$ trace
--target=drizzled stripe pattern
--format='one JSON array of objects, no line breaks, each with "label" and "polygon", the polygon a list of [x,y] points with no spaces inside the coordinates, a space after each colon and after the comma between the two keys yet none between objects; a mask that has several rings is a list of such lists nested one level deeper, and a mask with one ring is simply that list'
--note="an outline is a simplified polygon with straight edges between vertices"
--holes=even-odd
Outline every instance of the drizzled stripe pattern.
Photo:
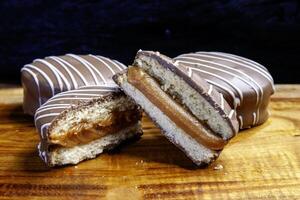
[{"label": "drizzled stripe pattern", "polygon": [[[216,52],[195,52],[197,53],[182,54],[175,58],[174,59],[178,66],[187,67],[188,73],[191,77],[194,73],[198,74],[207,81],[210,85],[214,87],[226,97],[237,112],[240,128],[245,128],[259,124],[264,120],[266,113],[264,102],[268,100],[270,95],[274,93],[274,82],[272,77],[266,68],[258,63],[248,59],[238,56],[226,53]],[[250,111],[251,115],[245,115]],[[262,113],[264,117],[261,117]]]}]

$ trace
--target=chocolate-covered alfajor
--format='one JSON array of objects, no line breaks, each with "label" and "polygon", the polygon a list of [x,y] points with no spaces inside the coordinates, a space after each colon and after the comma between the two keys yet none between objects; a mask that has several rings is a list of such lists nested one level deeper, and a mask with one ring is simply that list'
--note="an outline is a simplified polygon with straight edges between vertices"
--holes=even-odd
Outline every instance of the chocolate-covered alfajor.
[{"label": "chocolate-covered alfajor", "polygon": [[136,56],[134,63],[125,71],[114,75],[113,78],[126,94],[133,98],[145,111],[156,125],[161,128],[162,132],[168,139],[182,150],[197,165],[209,164],[216,159],[221,151],[227,143],[238,131],[238,125],[235,110],[230,107],[223,95],[216,91],[213,87],[209,85],[196,74],[190,74],[183,68],[178,67],[173,60],[157,52],[143,51],[139,51]]},{"label": "chocolate-covered alfajor", "polygon": [[230,106],[236,110],[240,129],[243,129],[262,124],[267,120],[269,115],[267,107],[268,108],[270,97],[274,92],[274,85],[273,78],[265,67],[258,63],[240,56],[218,52],[198,52],[194,53],[183,54],[174,58],[179,67],[184,68],[189,71],[190,74],[197,74],[207,81],[210,85],[218,91],[223,94]]},{"label": "chocolate-covered alfajor", "polygon": [[76,164],[83,160],[93,158],[105,150],[112,148],[121,142],[133,137],[139,136],[142,132],[140,123],[141,115],[141,111],[137,105],[119,89],[112,79],[112,75],[123,70],[125,66],[117,61],[100,56],[67,54],[63,56],[51,56],[44,59],[37,59],[31,64],[25,65],[22,70],[22,82],[24,90],[24,101],[23,106],[26,113],[31,114],[35,113],[35,124],[40,136],[41,140],[38,146],[40,156],[48,166],[71,164]]},{"label": "chocolate-covered alfajor", "polygon": [[78,89],[60,93],[51,98],[36,111],[35,118],[35,124],[40,136],[41,140],[38,146],[40,156],[48,166],[71,164],[76,164],[83,160],[93,158],[105,150],[110,149],[128,139],[140,136],[142,133],[140,122],[141,116],[141,111],[137,105],[114,85],[100,85],[98,86],[84,86]]},{"label": "chocolate-covered alfajor", "polygon": [[23,108],[25,113],[33,115],[38,108],[50,98],[56,94],[65,91],[76,89],[82,86],[112,84],[114,83],[110,77],[117,72],[126,68],[126,66],[115,60],[96,55],[81,55],[67,54],[62,56],[50,56],[43,59],[36,59],[30,64],[25,65],[21,70],[21,79],[24,92]]}]

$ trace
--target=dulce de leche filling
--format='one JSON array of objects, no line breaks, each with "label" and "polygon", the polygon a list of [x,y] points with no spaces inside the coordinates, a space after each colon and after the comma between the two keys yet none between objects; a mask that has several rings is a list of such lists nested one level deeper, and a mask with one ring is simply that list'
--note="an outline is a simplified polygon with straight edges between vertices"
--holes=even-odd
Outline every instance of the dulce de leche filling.
[{"label": "dulce de leche filling", "polygon": [[157,83],[155,79],[150,76],[140,68],[132,66],[128,68],[128,74],[127,81],[131,84],[141,92],[143,93],[143,95],[157,107],[175,123],[179,128],[183,130],[198,142],[207,147],[214,150],[220,150],[224,147],[227,142],[220,138],[216,136],[203,126],[201,122],[183,108],[161,89],[159,84]]},{"label": "dulce de leche filling", "polygon": [[83,121],[77,124],[66,133],[53,136],[54,135],[50,136],[51,143],[56,144],[60,146],[67,147],[71,147],[75,146],[79,144],[85,144],[92,141],[100,138],[109,134],[113,134],[125,128],[135,124],[139,120],[140,116],[139,112],[135,109],[132,110],[118,111],[113,112],[104,119],[97,122],[91,122]]}]

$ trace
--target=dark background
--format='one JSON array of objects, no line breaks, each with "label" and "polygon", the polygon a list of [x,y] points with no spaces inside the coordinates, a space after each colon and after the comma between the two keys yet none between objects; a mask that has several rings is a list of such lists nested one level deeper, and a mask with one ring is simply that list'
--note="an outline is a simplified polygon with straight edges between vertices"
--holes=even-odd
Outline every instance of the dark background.
[{"label": "dark background", "polygon": [[1,82],[12,82],[19,83],[20,69],[24,64],[29,63],[34,59],[52,55],[59,55],[67,53],[85,54],[89,53],[102,55],[117,59],[125,64],[132,63],[136,51],[140,49],[149,50],[157,50],[171,57],[183,53],[202,50],[209,51],[222,51],[237,54],[254,60],[266,66],[274,77],[276,83],[300,83],[300,10],[299,1],[295,0],[280,1],[270,0],[234,0],[180,1],[176,0],[160,1],[108,0],[101,1],[57,0],[48,1],[28,0],[2,0],[0,4],[0,66],[2,70],[0,74]]}]

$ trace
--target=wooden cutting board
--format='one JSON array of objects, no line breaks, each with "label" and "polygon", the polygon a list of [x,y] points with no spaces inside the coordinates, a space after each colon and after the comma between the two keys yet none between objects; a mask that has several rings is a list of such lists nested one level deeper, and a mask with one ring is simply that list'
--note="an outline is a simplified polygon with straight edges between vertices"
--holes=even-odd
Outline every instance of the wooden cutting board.
[{"label": "wooden cutting board", "polygon": [[228,144],[217,161],[207,168],[203,169],[198,169],[176,148],[161,135],[159,130],[146,118],[143,119],[144,135],[138,142],[123,147],[111,153],[102,154],[95,159],[83,162],[77,165],[58,168],[50,170],[46,168],[38,156],[36,149],[38,138],[32,119],[22,114],[22,88],[7,88],[7,86],[0,86],[0,124],[0,198],[7,199],[117,199],[290,199],[300,199],[300,85],[277,85],[277,92],[272,98],[270,109],[272,116],[266,123],[258,127],[243,131]]}]

